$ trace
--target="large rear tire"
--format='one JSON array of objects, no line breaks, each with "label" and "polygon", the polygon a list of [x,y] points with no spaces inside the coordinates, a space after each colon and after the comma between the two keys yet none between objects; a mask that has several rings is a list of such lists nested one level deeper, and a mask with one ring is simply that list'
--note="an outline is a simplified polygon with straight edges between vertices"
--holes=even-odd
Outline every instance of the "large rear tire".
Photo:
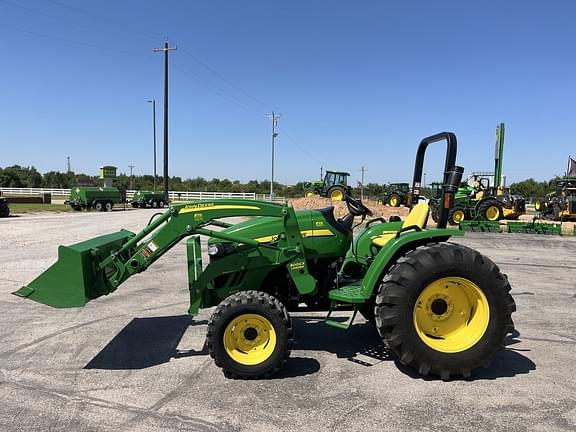
[{"label": "large rear tire", "polygon": [[221,302],[210,319],[206,338],[209,351],[217,366],[221,367],[226,377],[242,379],[253,379],[268,378],[279,370],[289,357],[293,342],[293,330],[289,314],[284,306],[274,296],[258,291],[244,291],[230,296]]},{"label": "large rear tire", "polygon": [[437,375],[446,380],[453,376],[470,376],[471,371],[482,366],[488,366],[492,357],[501,348],[505,335],[513,330],[511,315],[516,309],[514,301],[509,293],[511,288],[506,277],[492,261],[475,250],[459,245],[445,243],[421,247],[408,253],[397,261],[380,285],[376,301],[376,326],[385,343],[395,354],[401,362],[414,368],[422,375]]}]

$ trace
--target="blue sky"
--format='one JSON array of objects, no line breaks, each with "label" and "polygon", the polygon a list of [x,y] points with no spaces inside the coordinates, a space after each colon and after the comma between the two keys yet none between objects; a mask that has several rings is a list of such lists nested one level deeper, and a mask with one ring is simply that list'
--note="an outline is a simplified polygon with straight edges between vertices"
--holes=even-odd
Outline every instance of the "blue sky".
[{"label": "blue sky", "polygon": [[[270,178],[270,122],[264,115],[273,109],[282,114],[277,145],[276,180],[287,183],[318,177],[320,166],[352,172],[352,183],[360,179],[360,166],[367,167],[366,182],[410,181],[417,144],[422,137],[444,130],[454,131],[459,139],[459,162],[468,171],[492,171],[496,124],[506,122],[504,170],[509,182],[531,177],[542,180],[564,171],[568,154],[575,155],[576,3],[569,1],[493,1],[474,2],[452,1],[239,1],[146,1],[0,0],[0,165],[33,165],[41,171],[66,169],[66,157],[70,155],[74,171],[97,174],[98,165],[115,165],[125,173],[132,164],[137,174],[152,173],[151,105],[145,101],[157,98],[158,145],[162,143],[163,57],[151,51],[167,39],[179,49],[171,55],[170,146],[170,175],[248,180]],[[428,182],[440,176],[443,148],[433,148],[425,170]]]}]

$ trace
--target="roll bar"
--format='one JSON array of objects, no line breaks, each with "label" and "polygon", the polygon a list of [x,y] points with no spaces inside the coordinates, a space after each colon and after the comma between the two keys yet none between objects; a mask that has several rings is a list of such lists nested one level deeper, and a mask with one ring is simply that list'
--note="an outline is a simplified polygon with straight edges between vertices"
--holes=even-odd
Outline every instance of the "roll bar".
[{"label": "roll bar", "polygon": [[418,203],[420,192],[422,177],[425,154],[428,146],[433,143],[442,141],[446,141],[447,147],[444,170],[442,193],[439,215],[438,228],[445,228],[447,224],[449,209],[453,206],[454,195],[461,181],[464,168],[455,165],[457,152],[457,139],[454,133],[450,132],[443,132],[424,138],[420,143],[417,151],[412,188],[408,203],[411,208],[413,204]]}]

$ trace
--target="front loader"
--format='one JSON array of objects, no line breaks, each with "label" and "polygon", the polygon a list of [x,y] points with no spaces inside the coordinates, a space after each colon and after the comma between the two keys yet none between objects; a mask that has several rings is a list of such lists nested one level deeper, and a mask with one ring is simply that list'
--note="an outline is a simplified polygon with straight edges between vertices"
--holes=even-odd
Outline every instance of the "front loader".
[{"label": "front loader", "polygon": [[[486,365],[501,346],[506,333],[513,329],[511,315],[515,308],[507,279],[490,259],[471,249],[446,241],[452,236],[463,235],[461,231],[446,228],[448,213],[464,169],[455,165],[457,147],[455,134],[442,133],[424,139],[419,145],[410,200],[411,212],[404,221],[369,220],[353,241],[354,218],[364,219],[372,213],[359,201],[346,196],[349,215],[336,220],[332,208],[296,211],[291,206],[247,200],[220,200],[173,205],[137,234],[124,230],[70,246],[60,246],[58,262],[15,294],[55,307],[82,307],[89,301],[113,292],[132,275],[145,271],[175,244],[187,237],[190,302],[189,313],[194,317],[201,309],[216,306],[208,325],[206,342],[211,356],[229,378],[266,378],[278,371],[289,356],[295,338],[289,313],[303,307],[327,311],[326,324],[344,330],[352,326],[358,312],[376,326],[386,345],[402,363],[409,365],[423,375],[432,374],[448,380],[452,376],[469,376],[474,369]],[[424,157],[428,144],[446,140],[447,151],[438,228],[427,228],[429,205],[418,202]],[[203,264],[199,235],[208,236],[209,263]],[[352,314],[346,323],[333,318],[332,313],[341,307]],[[232,225],[222,219],[244,215],[248,220]]]}]

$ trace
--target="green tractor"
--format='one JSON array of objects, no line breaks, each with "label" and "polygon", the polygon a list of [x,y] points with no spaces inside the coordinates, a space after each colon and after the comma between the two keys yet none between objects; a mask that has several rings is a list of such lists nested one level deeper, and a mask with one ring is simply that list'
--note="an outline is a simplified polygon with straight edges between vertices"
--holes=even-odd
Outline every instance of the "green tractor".
[{"label": "green tractor", "polygon": [[[291,206],[248,200],[220,200],[176,204],[155,218],[138,234],[123,230],[70,246],[60,246],[58,262],[14,294],[55,307],[82,307],[89,301],[111,293],[132,276],[145,271],[179,241],[187,238],[188,268],[190,300],[189,315],[196,316],[201,308],[216,307],[208,323],[206,341],[210,355],[228,377],[245,379],[266,378],[277,372],[289,357],[295,338],[290,313],[304,307],[326,311],[326,324],[344,331],[352,325],[358,312],[375,325],[385,344],[401,363],[408,365],[422,375],[434,375],[446,380],[454,376],[468,377],[475,368],[487,366],[513,327],[511,316],[515,309],[507,278],[490,259],[472,249],[447,241],[450,237],[463,235],[463,231],[446,228],[449,209],[464,169],[455,165],[457,146],[455,134],[445,132],[423,139],[418,148],[410,205],[416,203],[404,221],[371,220],[353,237],[354,219],[364,220],[372,212],[360,201],[344,195],[349,214],[337,220],[332,208],[296,211]],[[429,144],[446,140],[447,153],[438,228],[427,228],[429,209],[427,203],[418,203],[424,157]],[[200,235],[208,236],[209,263],[203,266]],[[338,309],[350,312],[348,322],[342,322],[332,314]],[[250,218],[233,226],[225,220],[235,215]]]},{"label": "green tractor", "polygon": [[390,183],[386,186],[381,200],[383,204],[388,204],[393,207],[398,207],[402,205],[406,205],[408,201],[410,187],[408,183]]},{"label": "green tractor", "polygon": [[309,196],[318,195],[329,198],[333,201],[340,201],[344,200],[344,195],[351,195],[351,189],[347,181],[350,174],[346,172],[326,171],[326,173],[323,180],[304,183],[304,196],[309,197]]}]

